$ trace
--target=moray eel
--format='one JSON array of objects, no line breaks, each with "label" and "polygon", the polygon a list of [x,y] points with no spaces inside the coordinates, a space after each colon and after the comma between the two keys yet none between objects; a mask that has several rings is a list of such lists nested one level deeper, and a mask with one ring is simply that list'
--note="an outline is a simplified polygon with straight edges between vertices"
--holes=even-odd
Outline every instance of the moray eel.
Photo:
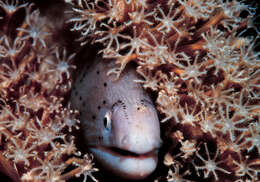
[{"label": "moray eel", "polygon": [[156,110],[149,96],[139,83],[134,82],[134,80],[140,79],[136,73],[135,68],[130,66],[126,67],[119,79],[115,81],[113,75],[107,76],[107,71],[116,66],[111,63],[115,61],[103,60],[97,57],[93,64],[84,67],[79,75],[76,79],[71,94],[71,101],[73,108],[78,109],[80,114],[81,127],[83,131],[84,140],[88,149],[93,153],[96,160],[107,170],[122,178],[129,179],[142,179],[146,177],[154,171],[157,165],[158,157],[157,158],[158,150],[161,144],[159,122]]}]

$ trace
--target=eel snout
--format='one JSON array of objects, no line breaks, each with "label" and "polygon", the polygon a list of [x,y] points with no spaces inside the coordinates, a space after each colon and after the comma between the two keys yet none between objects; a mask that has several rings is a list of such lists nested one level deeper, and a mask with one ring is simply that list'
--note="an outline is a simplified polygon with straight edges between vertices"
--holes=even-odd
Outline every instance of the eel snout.
[{"label": "eel snout", "polygon": [[[160,133],[160,127],[158,118],[157,113],[153,105],[149,104],[143,105],[133,105],[126,106],[128,112],[126,112],[121,108],[114,111],[112,116],[114,133],[114,137],[115,145],[119,148],[131,152],[138,154],[143,154],[148,153],[154,150],[159,148],[161,144]],[[130,113],[126,116],[126,113]]]},{"label": "eel snout", "polygon": [[113,112],[112,119],[113,141],[115,142],[112,146],[100,147],[92,148],[91,151],[102,161],[103,165],[106,165],[108,169],[116,174],[121,177],[131,179],[142,179],[146,177],[154,171],[157,165],[158,159],[158,150],[161,145],[160,132],[160,128],[158,119],[156,111],[152,107],[138,108],[128,106],[128,112],[132,113],[125,118],[126,114],[122,109],[118,109]]}]

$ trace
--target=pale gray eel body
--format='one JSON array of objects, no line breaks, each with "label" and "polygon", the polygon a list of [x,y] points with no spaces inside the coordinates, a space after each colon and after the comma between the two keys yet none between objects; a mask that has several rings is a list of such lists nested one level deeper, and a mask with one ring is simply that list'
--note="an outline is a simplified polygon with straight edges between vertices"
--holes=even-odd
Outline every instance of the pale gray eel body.
[{"label": "pale gray eel body", "polygon": [[160,128],[156,110],[149,96],[139,83],[133,81],[139,79],[133,67],[127,67],[121,75],[119,80],[115,81],[113,76],[107,76],[106,73],[112,66],[112,61],[105,61],[98,57],[95,62],[90,67],[86,66],[75,81],[71,96],[72,106],[80,111],[81,126],[84,132],[84,139],[86,145],[96,158],[104,167],[118,176],[131,179],[140,179],[144,178],[154,171],[157,165],[157,157],[158,149],[161,143],[160,134]]}]

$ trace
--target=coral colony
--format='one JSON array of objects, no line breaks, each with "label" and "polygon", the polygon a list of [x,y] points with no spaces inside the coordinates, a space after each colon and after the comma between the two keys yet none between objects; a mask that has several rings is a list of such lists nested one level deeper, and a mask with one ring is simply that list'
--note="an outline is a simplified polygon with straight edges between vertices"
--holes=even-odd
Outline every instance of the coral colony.
[{"label": "coral colony", "polygon": [[[160,165],[166,168],[166,172],[159,170],[152,181],[180,182],[185,181],[222,181],[255,182],[260,180],[260,75],[260,60],[254,46],[260,34],[252,22],[256,9],[237,1],[211,0],[66,0],[62,3],[69,7],[64,13],[64,26],[71,25],[71,31],[79,34],[78,42],[82,45],[100,45],[99,54],[114,61],[118,65],[106,74],[115,74],[119,80],[121,73],[129,62],[135,62],[137,71],[143,78],[137,81],[146,89],[154,93],[156,106],[161,119],[162,135],[164,143],[164,160]],[[73,110],[66,98],[71,89],[72,79],[71,73],[76,69],[73,62],[77,54],[53,39],[56,29],[55,23],[51,23],[31,1],[15,0],[1,0],[0,5],[0,110],[0,166],[1,172],[15,181],[66,181],[80,177],[85,181],[106,181],[100,177],[95,177],[100,171],[94,166],[93,155],[78,151],[73,132],[80,128],[77,111]]]}]

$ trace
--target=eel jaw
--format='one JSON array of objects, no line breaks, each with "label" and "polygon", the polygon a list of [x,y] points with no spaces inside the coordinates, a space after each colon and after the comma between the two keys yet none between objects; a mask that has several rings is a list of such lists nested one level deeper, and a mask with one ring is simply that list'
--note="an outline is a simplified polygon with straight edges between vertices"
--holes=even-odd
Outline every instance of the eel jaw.
[{"label": "eel jaw", "polygon": [[91,147],[90,150],[94,155],[98,162],[100,162],[107,170],[112,172],[116,175],[122,178],[132,179],[134,180],[143,179],[152,173],[155,169],[157,165],[158,159],[157,155],[158,153],[158,149],[155,149],[149,152],[142,154],[138,154],[117,148],[104,147],[98,146],[100,147]]}]

